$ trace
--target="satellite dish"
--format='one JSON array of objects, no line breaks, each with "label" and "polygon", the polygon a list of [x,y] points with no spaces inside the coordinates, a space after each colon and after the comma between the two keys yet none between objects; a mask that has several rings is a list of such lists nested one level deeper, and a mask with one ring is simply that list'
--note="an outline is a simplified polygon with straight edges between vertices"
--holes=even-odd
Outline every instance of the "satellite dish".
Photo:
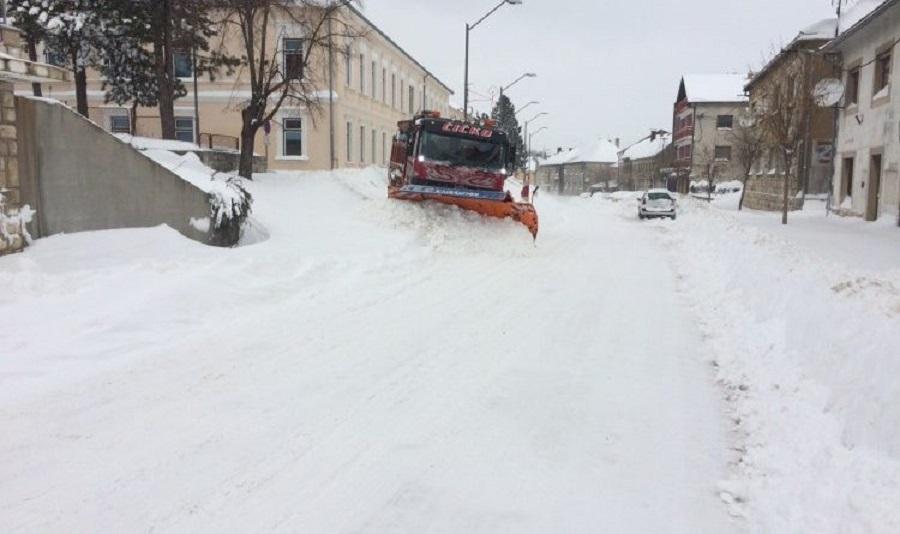
[{"label": "satellite dish", "polygon": [[831,78],[824,79],[817,83],[813,92],[813,97],[817,105],[824,108],[831,107],[837,105],[843,97],[845,92],[845,88],[841,80]]}]

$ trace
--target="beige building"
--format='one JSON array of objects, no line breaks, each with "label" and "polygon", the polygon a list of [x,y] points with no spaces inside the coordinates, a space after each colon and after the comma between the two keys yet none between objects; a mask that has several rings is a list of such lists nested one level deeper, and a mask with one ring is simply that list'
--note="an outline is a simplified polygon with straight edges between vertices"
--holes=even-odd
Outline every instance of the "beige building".
[{"label": "beige building", "polygon": [[[265,156],[271,170],[319,170],[334,167],[381,165],[389,159],[391,138],[398,122],[423,109],[431,109],[448,116],[453,114],[449,101],[452,90],[355,8],[349,6],[345,15],[363,36],[347,44],[347,53],[332,53],[333,70],[328,69],[328,57],[314,58],[311,68],[322,69],[324,81],[316,93],[320,105],[318,111],[285,104],[275,118],[268,136],[260,132],[256,140],[255,153]],[[203,76],[199,81],[199,105],[201,144],[236,149],[241,129],[240,107],[250,95],[247,77],[241,69],[231,76],[221,73],[213,80]],[[89,79],[90,118],[113,133],[127,133],[130,129],[130,109],[105,103],[101,80],[96,72],[90,72]],[[188,95],[175,102],[177,138],[190,142],[195,136],[192,76],[190,54],[186,52],[174,58],[176,73],[188,89]],[[301,32],[286,21],[271,22],[270,39],[278,47],[277,54],[283,62],[295,48],[303,46]],[[160,137],[160,123],[157,109],[139,108],[134,132],[139,136]],[[46,90],[44,95],[63,100],[74,108],[75,102],[74,86]],[[238,41],[233,37],[221,36],[226,50],[240,56]],[[329,71],[334,73],[329,85]]]},{"label": "beige building", "polygon": [[789,180],[790,209],[801,209],[803,200],[802,192],[815,195],[827,194],[830,182],[833,149],[834,125],[832,108],[817,107],[812,100],[813,89],[819,81],[834,76],[834,66],[818,50],[834,38],[837,19],[825,19],[804,29],[749,81],[745,88],[750,98],[751,110],[766,109],[771,93],[790,79],[799,89],[795,94],[793,104],[802,110],[803,128],[798,134],[800,156],[796,158],[792,169],[785,169],[782,151],[772,140],[766,141],[769,145],[759,161],[754,162],[747,180],[744,205],[753,209],[776,211],[783,209],[785,180]]},{"label": "beige building", "polygon": [[842,66],[842,76],[845,86],[844,99],[838,122],[837,158],[833,184],[834,190],[833,207],[844,214],[859,216],[871,221],[883,216],[897,217],[900,222],[900,95],[894,97],[894,81],[900,86],[900,66],[896,45],[900,40],[900,0],[888,0],[877,6],[860,5],[857,9],[871,9],[864,17],[860,12],[854,17],[860,21],[848,28],[844,27],[840,36],[826,47],[826,52],[840,55]]},{"label": "beige building", "polygon": [[606,190],[615,190],[618,186],[618,140],[614,141],[600,139],[585,147],[568,150],[559,149],[557,153],[539,162],[535,176],[536,184],[544,190],[562,195],[578,195],[589,192],[596,186],[601,187]]},{"label": "beige building", "polygon": [[673,141],[675,156],[674,166],[678,176],[678,192],[688,193],[691,182],[709,181],[718,182],[739,179],[743,173],[735,157],[732,132],[737,123],[739,115],[747,109],[748,99],[744,92],[745,76],[733,74],[715,75],[685,75],[680,83],[673,115]]}]

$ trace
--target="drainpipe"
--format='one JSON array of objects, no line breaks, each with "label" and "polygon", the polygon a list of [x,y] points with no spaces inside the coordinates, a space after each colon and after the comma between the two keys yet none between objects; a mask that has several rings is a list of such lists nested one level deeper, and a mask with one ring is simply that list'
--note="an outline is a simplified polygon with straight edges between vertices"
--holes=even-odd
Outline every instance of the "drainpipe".
[{"label": "drainpipe", "polygon": [[332,25],[332,16],[329,15],[328,21],[329,45],[328,58],[329,64],[329,142],[330,164],[330,169],[334,170],[336,166],[335,149],[335,124],[334,101],[334,49]]}]

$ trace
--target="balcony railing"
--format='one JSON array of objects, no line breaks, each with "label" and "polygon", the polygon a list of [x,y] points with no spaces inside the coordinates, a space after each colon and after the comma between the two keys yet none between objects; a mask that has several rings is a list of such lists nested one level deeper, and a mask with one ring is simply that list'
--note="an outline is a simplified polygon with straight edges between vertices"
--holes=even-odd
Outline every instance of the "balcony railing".
[{"label": "balcony railing", "polygon": [[200,146],[204,148],[215,149],[222,149],[240,151],[240,139],[237,137],[217,134],[205,133],[200,133]]}]

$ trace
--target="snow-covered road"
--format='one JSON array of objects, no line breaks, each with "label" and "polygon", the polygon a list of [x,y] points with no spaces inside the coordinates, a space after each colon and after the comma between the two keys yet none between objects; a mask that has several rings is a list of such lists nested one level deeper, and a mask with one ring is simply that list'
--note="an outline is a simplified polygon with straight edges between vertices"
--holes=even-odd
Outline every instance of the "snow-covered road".
[{"label": "snow-covered road", "polygon": [[59,236],[42,240],[22,255],[0,258],[0,313],[4,327],[0,373],[0,532],[243,531],[340,532],[730,532],[736,530],[716,492],[730,461],[724,410],[702,338],[654,225],[643,225],[602,204],[541,197],[542,231],[536,247],[523,227],[444,209],[387,201],[379,174],[347,172],[338,177],[267,175],[252,187],[257,215],[269,238],[253,245],[225,251],[191,243],[166,228]]}]

